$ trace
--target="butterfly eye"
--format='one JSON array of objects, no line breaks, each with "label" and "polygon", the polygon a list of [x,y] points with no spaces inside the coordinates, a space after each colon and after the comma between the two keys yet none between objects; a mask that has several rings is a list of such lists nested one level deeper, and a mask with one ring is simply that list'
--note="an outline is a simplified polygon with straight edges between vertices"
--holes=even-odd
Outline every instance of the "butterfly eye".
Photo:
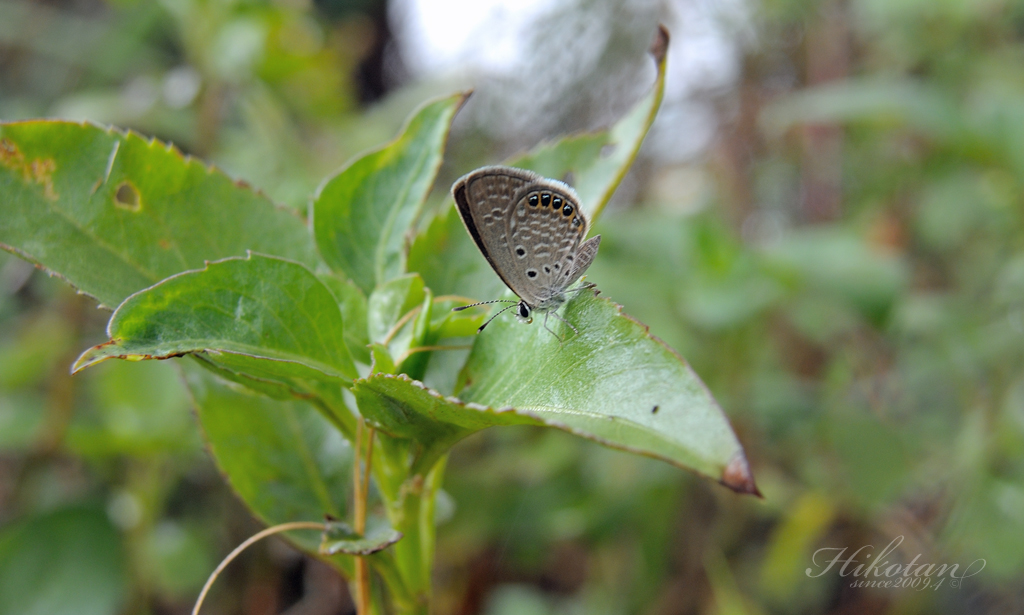
[{"label": "butterfly eye", "polygon": [[523,318],[529,318],[530,314],[530,308],[526,304],[521,302],[518,307],[519,307],[519,315]]},{"label": "butterfly eye", "polygon": [[541,196],[541,200],[542,206],[546,207],[550,205],[551,203],[551,194],[547,193],[543,193]]},{"label": "butterfly eye", "polygon": [[539,202],[539,198],[537,194],[536,193],[529,195],[528,201],[530,206],[537,206]]}]

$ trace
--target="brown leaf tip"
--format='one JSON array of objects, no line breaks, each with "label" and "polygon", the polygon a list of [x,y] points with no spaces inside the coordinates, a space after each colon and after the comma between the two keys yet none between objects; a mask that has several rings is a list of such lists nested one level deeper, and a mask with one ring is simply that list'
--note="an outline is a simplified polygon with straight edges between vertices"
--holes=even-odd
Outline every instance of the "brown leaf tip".
[{"label": "brown leaf tip", "polygon": [[656,63],[660,64],[664,59],[667,52],[670,37],[667,28],[663,25],[659,23],[658,31],[652,44],[649,50],[654,58]]},{"label": "brown leaf tip", "polygon": [[727,465],[723,472],[720,483],[741,494],[751,494],[763,499],[763,497],[756,485],[752,476],[747,459],[741,451],[736,453]]}]

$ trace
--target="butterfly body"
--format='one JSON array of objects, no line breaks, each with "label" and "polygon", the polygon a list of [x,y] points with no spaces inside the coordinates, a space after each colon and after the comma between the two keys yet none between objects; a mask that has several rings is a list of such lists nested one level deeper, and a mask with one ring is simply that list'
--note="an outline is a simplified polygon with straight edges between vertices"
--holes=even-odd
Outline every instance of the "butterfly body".
[{"label": "butterfly body", "polygon": [[516,315],[521,321],[531,322],[533,312],[553,313],[568,299],[567,289],[583,275],[595,257],[600,243],[600,235],[584,241],[589,227],[574,190],[563,182],[544,178],[532,172],[510,167],[492,166],[478,169],[457,180],[452,188],[452,194],[468,232],[485,258],[500,278],[520,299],[516,306]]}]

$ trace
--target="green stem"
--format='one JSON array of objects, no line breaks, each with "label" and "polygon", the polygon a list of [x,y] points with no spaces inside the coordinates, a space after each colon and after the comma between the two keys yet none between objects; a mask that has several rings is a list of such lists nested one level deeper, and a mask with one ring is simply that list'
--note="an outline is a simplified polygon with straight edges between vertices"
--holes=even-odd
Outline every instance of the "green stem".
[{"label": "green stem", "polygon": [[424,567],[429,569],[432,553],[424,553],[424,529],[420,521],[423,504],[424,486],[423,476],[413,475],[402,488],[400,515],[395,521],[396,528],[403,533],[403,539],[394,545],[396,565],[410,593],[416,602],[408,613],[426,613],[430,596],[430,583],[429,574],[423,575]]},{"label": "green stem", "polygon": [[403,533],[403,538],[388,550],[387,557],[375,557],[373,561],[392,598],[396,613],[403,615],[426,615],[429,611],[436,530],[434,520],[436,494],[443,478],[446,457],[442,456],[426,475],[411,472],[410,465],[414,456],[410,454],[409,441],[399,440],[378,432],[378,455],[373,469],[393,527]]}]

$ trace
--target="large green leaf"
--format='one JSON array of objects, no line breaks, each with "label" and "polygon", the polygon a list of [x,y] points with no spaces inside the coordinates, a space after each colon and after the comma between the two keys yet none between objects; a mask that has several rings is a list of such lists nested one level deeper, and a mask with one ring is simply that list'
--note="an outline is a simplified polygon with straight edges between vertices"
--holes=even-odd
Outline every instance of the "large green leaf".
[{"label": "large green leaf", "polygon": [[379,284],[398,276],[404,271],[407,235],[418,215],[442,160],[443,149],[452,118],[465,99],[464,93],[426,104],[415,113],[398,138],[387,146],[359,158],[322,186],[313,204],[313,227],[317,245],[326,262],[336,271],[346,275],[368,294]]},{"label": "large green leaf", "polygon": [[243,255],[249,250],[286,257],[314,267],[318,259],[302,219],[273,205],[267,198],[166,144],[88,124],[51,121],[34,121],[0,125],[0,246],[56,274],[110,308],[118,305],[129,295],[174,274],[203,266],[204,261]]},{"label": "large green leaf", "polygon": [[580,330],[579,336],[552,317],[547,325],[566,338],[562,341],[538,323],[528,327],[513,319],[498,319],[480,335],[461,376],[463,387],[458,399],[444,396],[403,376],[375,375],[355,382],[353,388],[361,413],[389,434],[422,443],[420,468],[425,468],[448,447],[471,432],[493,425],[534,424],[556,427],[609,446],[657,458],[713,478],[740,492],[757,493],[743,450],[721,410],[697,376],[675,352],[650,335],[645,326],[621,313],[619,307],[607,300],[586,296],[569,302],[564,316]]},{"label": "large green leaf", "polygon": [[[606,130],[566,137],[552,143],[543,143],[529,153],[506,163],[512,166],[529,169],[547,177],[562,178],[571,173],[575,189],[592,223],[598,218],[635,158],[660,106],[664,91],[668,33],[660,28],[651,51],[657,67],[657,76],[652,89],[623,118]],[[450,200],[413,243],[409,253],[409,269],[420,273],[436,295],[459,295],[483,300],[496,298],[502,286],[466,232]]]},{"label": "large green leaf", "polygon": [[[237,494],[261,521],[269,525],[295,521],[322,521],[327,514],[342,519],[348,512],[347,499],[351,493],[352,448],[335,429],[308,404],[297,401],[276,401],[229,385],[197,366],[185,363],[185,377],[210,449],[219,467]],[[309,553],[318,553],[321,538],[316,532],[302,531],[288,534],[294,541]],[[331,560],[345,570],[351,572],[351,561],[338,557]]]},{"label": "large green leaf", "polygon": [[345,346],[341,313],[332,293],[302,265],[278,258],[251,254],[244,258],[232,258],[210,263],[202,270],[178,274],[130,297],[115,312],[108,326],[110,341],[87,350],[75,363],[74,372],[109,358],[134,359],[161,359],[196,352],[212,353],[224,364],[245,366],[258,364],[247,359],[260,359],[281,365],[265,364],[261,370],[286,376],[321,378],[343,381],[356,377],[357,373]]},{"label": "large green leaf", "polygon": [[181,273],[130,297],[116,310],[108,326],[110,341],[85,351],[75,364],[75,371],[107,359],[158,359],[203,352],[203,358],[220,368],[256,380],[283,383],[298,395],[335,394],[325,400],[339,419],[345,415],[340,408],[340,389],[358,375],[344,342],[343,323],[337,301],[330,291],[302,265],[287,260],[253,254],[245,258],[231,258],[209,264],[204,270]]}]

